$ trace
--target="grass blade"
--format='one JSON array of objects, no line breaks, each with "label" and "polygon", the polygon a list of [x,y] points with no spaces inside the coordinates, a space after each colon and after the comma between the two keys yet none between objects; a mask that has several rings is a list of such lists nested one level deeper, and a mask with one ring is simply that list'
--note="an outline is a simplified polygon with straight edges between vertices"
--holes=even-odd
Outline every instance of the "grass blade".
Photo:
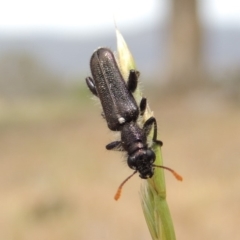
[{"label": "grass blade", "polygon": [[[162,168],[156,168],[154,175],[152,178],[145,181],[141,189],[141,199],[143,212],[151,235],[153,240],[175,240],[175,234],[173,225],[170,213],[166,199],[166,190],[164,172]],[[133,58],[123,37],[116,27],[117,42],[118,54],[118,63],[125,80],[127,79],[129,74],[129,70],[136,69],[136,66]],[[156,155],[156,159],[155,164],[161,166],[163,165],[163,162],[161,153],[161,149],[158,144],[153,144],[153,148]],[[154,114],[152,112],[147,105],[147,109],[141,121],[141,125]],[[135,98],[138,104],[142,97],[141,91],[138,87],[134,94]],[[149,137],[152,137],[152,132]]]}]

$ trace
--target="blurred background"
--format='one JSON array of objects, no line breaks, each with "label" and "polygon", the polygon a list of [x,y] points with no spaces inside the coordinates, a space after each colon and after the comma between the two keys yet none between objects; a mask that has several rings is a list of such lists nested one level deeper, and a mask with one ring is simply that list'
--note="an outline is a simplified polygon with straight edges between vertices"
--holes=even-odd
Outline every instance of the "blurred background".
[{"label": "blurred background", "polygon": [[91,94],[85,85],[85,77],[90,75],[89,60],[94,50],[101,45],[116,49],[114,18],[129,47],[132,52],[141,75],[143,89],[158,122],[159,138],[165,143],[162,149],[165,165],[174,169],[183,176],[184,180],[181,184],[166,172],[167,198],[175,227],[177,239],[239,239],[240,195],[239,187],[240,149],[240,7],[238,0],[189,0],[109,1],[105,0],[71,1],[46,1],[10,0],[1,3],[0,16],[0,194],[0,239],[11,240],[43,239],[47,240],[104,239],[151,239],[141,209],[138,191],[143,180],[137,177],[132,178],[125,187],[120,200],[115,202],[113,197],[119,185],[131,172],[120,153],[105,150],[105,145],[115,139],[100,115],[100,106],[91,100]]}]

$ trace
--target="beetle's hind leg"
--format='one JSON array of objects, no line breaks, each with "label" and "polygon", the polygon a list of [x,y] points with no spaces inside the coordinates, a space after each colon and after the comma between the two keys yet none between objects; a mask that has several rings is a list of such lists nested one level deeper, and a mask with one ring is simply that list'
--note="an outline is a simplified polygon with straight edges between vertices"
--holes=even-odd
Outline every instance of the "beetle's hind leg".
[{"label": "beetle's hind leg", "polygon": [[98,97],[97,90],[96,92],[96,87],[94,81],[91,77],[87,77],[86,79],[86,83],[88,87],[93,94]]},{"label": "beetle's hind leg", "polygon": [[138,77],[139,79],[140,73],[138,71],[134,70],[130,70],[128,79],[127,84],[127,86],[128,90],[132,92],[132,93],[136,90],[138,82]]}]

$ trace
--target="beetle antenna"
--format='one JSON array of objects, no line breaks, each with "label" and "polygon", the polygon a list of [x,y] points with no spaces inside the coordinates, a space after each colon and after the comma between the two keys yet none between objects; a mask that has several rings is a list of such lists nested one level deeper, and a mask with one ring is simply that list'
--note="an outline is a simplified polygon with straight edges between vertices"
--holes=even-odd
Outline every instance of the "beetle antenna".
[{"label": "beetle antenna", "polygon": [[177,180],[182,181],[183,179],[181,175],[180,175],[172,169],[164,166],[161,166],[153,164],[154,167],[162,168],[168,170],[169,171],[174,175]]},{"label": "beetle antenna", "polygon": [[114,197],[114,198],[116,201],[120,198],[121,194],[121,189],[122,191],[123,186],[131,177],[137,173],[137,170],[132,173],[134,174],[132,174],[123,181],[118,188],[118,189]]}]

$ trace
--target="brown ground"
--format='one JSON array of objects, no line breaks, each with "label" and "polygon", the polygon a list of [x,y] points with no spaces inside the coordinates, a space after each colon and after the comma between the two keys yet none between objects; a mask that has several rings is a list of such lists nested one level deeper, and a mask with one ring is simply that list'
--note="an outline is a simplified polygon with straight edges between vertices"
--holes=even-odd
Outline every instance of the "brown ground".
[{"label": "brown ground", "polygon": [[[135,177],[128,182],[123,191],[122,197],[117,203],[113,199],[116,189],[122,180],[132,172],[126,165],[120,153],[107,151],[104,146],[112,140],[113,136],[100,116],[100,111],[91,100],[83,102],[74,100],[50,101],[46,102],[34,101],[12,103],[0,102],[0,238],[6,240],[62,240],[97,239],[107,240],[120,239],[129,240],[136,239],[140,240],[151,239],[141,210],[139,198],[140,178]],[[222,96],[211,92],[199,93],[195,92],[184,97],[160,98],[151,96],[149,100],[151,107],[155,112],[159,128],[159,138],[165,143],[162,149],[165,165],[173,168],[185,178],[182,183],[175,180],[172,175],[166,172],[166,179],[168,195],[168,203],[171,211],[177,237],[181,240],[224,239],[239,239],[240,231],[239,227],[240,211],[240,177],[239,173],[240,165],[240,108],[235,105],[226,102]]]}]

